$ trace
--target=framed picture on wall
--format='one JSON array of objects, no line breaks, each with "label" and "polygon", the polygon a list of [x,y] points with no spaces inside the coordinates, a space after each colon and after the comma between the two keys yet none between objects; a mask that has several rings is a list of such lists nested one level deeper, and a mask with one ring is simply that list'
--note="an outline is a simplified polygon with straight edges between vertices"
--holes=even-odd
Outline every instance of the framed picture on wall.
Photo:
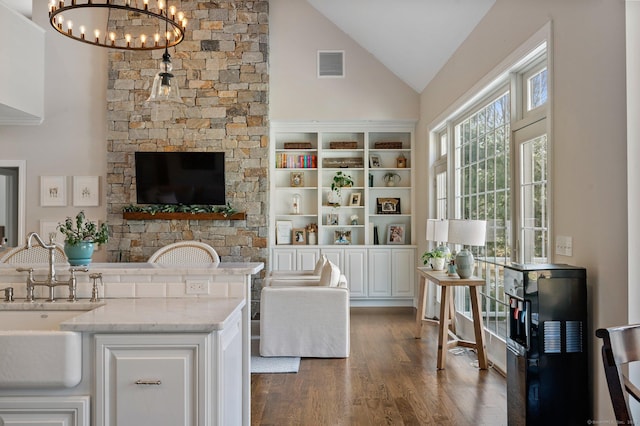
[{"label": "framed picture on wall", "polygon": [[73,176],[73,206],[99,206],[99,176]]},{"label": "framed picture on wall", "polygon": [[66,176],[40,176],[41,206],[67,206],[66,193]]},{"label": "framed picture on wall", "polygon": [[334,233],[334,243],[340,245],[346,245],[351,244],[352,239],[350,230],[336,230]]},{"label": "framed picture on wall", "polygon": [[360,192],[355,192],[357,193],[352,193],[350,197],[349,206],[360,206],[361,194]]}]

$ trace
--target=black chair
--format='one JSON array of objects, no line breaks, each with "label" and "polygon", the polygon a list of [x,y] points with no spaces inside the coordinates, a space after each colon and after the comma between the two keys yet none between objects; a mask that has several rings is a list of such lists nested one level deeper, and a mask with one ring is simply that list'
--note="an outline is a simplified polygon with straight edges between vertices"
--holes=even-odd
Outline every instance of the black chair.
[{"label": "black chair", "polygon": [[627,396],[631,396],[640,402],[640,389],[631,382],[623,369],[624,365],[636,361],[640,361],[640,324],[598,329],[595,336],[603,339],[602,356],[605,373],[616,419],[619,424],[633,424]]}]

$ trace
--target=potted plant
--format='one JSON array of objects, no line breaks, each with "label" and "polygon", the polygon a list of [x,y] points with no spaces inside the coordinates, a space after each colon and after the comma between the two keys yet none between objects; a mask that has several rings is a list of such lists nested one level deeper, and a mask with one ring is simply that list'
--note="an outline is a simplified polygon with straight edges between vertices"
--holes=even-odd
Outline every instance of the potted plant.
[{"label": "potted plant", "polygon": [[333,180],[331,184],[331,190],[328,201],[330,205],[335,205],[339,206],[341,203],[341,189],[344,187],[349,187],[353,186],[354,182],[351,176],[346,174],[341,171],[339,171],[333,176]]},{"label": "potted plant", "polygon": [[109,232],[107,224],[103,223],[98,227],[96,223],[86,220],[84,211],[80,211],[74,218],[67,217],[64,223],[58,225],[59,232],[63,234],[65,238],[65,243],[64,250],[70,265],[75,266],[90,264],[95,244],[101,245],[107,242],[109,238]]},{"label": "potted plant", "polygon": [[447,256],[446,252],[440,248],[437,248],[432,250],[424,252],[422,256],[423,264],[426,265],[431,265],[432,269],[440,271],[445,269],[445,264]]}]

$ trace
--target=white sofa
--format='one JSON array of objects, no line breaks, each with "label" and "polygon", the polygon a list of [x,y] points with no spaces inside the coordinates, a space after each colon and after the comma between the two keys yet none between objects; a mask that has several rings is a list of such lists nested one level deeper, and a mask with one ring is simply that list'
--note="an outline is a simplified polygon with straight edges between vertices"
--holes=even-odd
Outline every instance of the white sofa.
[{"label": "white sofa", "polygon": [[261,295],[260,324],[260,355],[265,357],[290,356],[325,358],[345,358],[349,356],[350,347],[349,296],[346,279],[335,265],[329,262],[323,268],[320,278],[316,280],[305,279],[295,280],[291,278],[281,279],[274,277],[267,278]]}]

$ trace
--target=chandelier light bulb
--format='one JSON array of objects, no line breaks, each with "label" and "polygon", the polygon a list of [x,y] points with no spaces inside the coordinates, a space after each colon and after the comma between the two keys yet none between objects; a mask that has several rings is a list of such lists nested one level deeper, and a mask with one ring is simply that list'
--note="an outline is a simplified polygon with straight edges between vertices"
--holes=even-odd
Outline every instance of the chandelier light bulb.
[{"label": "chandelier light bulb", "polygon": [[100,32],[97,28],[96,30],[94,30],[95,39],[95,43],[99,43]]},{"label": "chandelier light bulb", "polygon": [[171,6],[169,9],[170,11],[171,19],[175,19],[176,10],[175,6]]},{"label": "chandelier light bulb", "polygon": [[82,25],[80,26],[81,38],[83,41],[85,38],[85,27],[86,26]]},{"label": "chandelier light bulb", "polygon": [[145,45],[146,40],[146,36],[145,34],[141,34],[140,38],[141,40],[141,46],[144,47]]},{"label": "chandelier light bulb", "polygon": [[72,31],[73,23],[71,20],[68,20],[67,23],[67,31],[69,35],[72,35]]},{"label": "chandelier light bulb", "polygon": [[115,46],[115,33],[113,32],[112,31],[109,35],[111,42],[111,46]]}]

